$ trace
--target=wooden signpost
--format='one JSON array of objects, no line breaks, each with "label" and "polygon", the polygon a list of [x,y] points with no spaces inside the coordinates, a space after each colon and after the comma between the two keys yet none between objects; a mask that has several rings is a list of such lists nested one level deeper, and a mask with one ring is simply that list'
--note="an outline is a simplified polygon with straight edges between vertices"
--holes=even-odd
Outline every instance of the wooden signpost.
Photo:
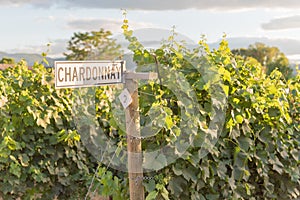
[{"label": "wooden signpost", "polygon": [[128,158],[129,185],[130,189],[130,200],[144,200],[144,188],[142,183],[143,181],[143,168],[142,164],[143,162],[141,141],[140,126],[139,104],[138,95],[138,85],[137,80],[144,79],[142,80],[157,79],[157,73],[125,73],[125,89],[128,89],[129,93],[131,94],[132,102],[126,109],[125,113],[126,119],[127,146]]},{"label": "wooden signpost", "polygon": [[131,200],[144,200],[143,173],[143,167],[142,165],[143,161],[141,141],[140,126],[139,104],[138,91],[138,80],[148,80],[157,78],[157,73],[147,73],[123,72],[124,66],[124,61],[60,61],[55,63],[55,88],[72,88],[85,87],[98,86],[110,84],[125,84],[124,90],[119,97],[122,104],[125,109],[127,141],[128,165],[129,187]]}]

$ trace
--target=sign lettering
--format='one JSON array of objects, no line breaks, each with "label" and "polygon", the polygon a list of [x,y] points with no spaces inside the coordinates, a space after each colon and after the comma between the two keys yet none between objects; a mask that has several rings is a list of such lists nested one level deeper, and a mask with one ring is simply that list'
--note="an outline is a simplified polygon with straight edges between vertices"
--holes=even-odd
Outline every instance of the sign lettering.
[{"label": "sign lettering", "polygon": [[99,85],[116,84],[123,83],[123,69],[124,61],[112,61],[114,62],[108,61],[55,61],[55,88],[66,88],[87,87]]}]

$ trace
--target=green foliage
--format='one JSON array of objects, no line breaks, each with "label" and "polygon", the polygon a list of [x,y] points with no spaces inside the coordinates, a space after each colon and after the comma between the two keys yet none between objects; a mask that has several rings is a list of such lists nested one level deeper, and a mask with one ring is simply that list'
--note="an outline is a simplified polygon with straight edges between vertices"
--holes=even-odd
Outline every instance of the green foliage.
[{"label": "green foliage", "polygon": [[67,48],[68,52],[64,54],[67,60],[110,60],[119,59],[122,54],[121,50],[121,46],[116,43],[115,39],[112,39],[111,36],[112,35],[110,31],[105,31],[103,28],[98,31],[94,31],[82,33],[74,33],[74,35],[68,43],[68,47]]},{"label": "green foliage", "polygon": [[[70,112],[71,98],[71,93],[67,90],[56,90],[50,84],[53,80],[53,76],[45,70],[44,66],[36,64],[33,68],[33,71],[28,70],[26,64],[22,62],[16,65],[16,67],[8,69],[2,73],[0,78],[1,86],[1,97],[8,100],[0,109],[1,116],[0,121],[1,143],[0,153],[1,165],[1,177],[0,186],[2,194],[6,199],[27,198],[39,197],[46,199],[50,199],[56,197],[69,197],[78,195],[79,191],[72,191],[77,187],[84,182],[84,176],[89,170],[88,165],[84,164],[88,159],[83,147],[79,143],[79,135],[73,129]],[[81,163],[80,170],[77,168]],[[80,151],[80,155],[75,153]],[[70,132],[71,137],[67,136]]]},{"label": "green foliage", "polygon": [[275,69],[278,69],[286,79],[291,78],[293,74],[293,70],[289,67],[289,62],[287,57],[276,47],[269,47],[264,44],[260,43],[255,43],[254,45],[250,45],[249,48],[245,49],[244,48],[232,50],[233,54],[239,55],[245,58],[250,57],[255,58],[261,65],[265,67],[266,72],[269,76]]},{"label": "green foliage", "polygon": [[13,58],[9,58],[3,57],[0,61],[1,64],[15,64],[15,60]]},{"label": "green foliage", "polygon": [[[4,71],[0,71],[0,177],[0,197],[7,199],[16,199],[19,197],[22,199],[83,199],[86,193],[97,165],[96,161],[85,148],[81,142],[80,136],[75,127],[71,113],[73,100],[73,91],[69,89],[56,90],[54,87],[54,78],[52,70],[48,71],[43,65],[35,64],[31,72],[24,62],[19,62],[14,68],[10,68]],[[111,183],[108,179],[112,178],[114,184],[121,184],[118,179],[110,174],[106,181],[101,180],[103,187],[108,187]],[[101,95],[101,89],[97,92]],[[96,179],[95,183],[99,183]]]},{"label": "green foliage", "polygon": [[113,172],[108,170],[104,165],[103,167],[99,167],[94,182],[96,183],[92,184],[91,191],[95,191],[98,194],[105,197],[111,197],[115,200],[123,200],[128,198],[128,195],[126,190],[122,184],[127,184],[127,182],[125,182],[120,178],[124,179],[124,177],[118,178],[119,177],[113,175]]},{"label": "green foliage", "polygon": [[[265,73],[260,63],[250,58],[244,59],[233,56],[224,38],[218,49],[210,50],[205,40],[200,41],[198,47],[192,50],[175,41],[175,33],[159,49],[147,49],[143,47],[128,26],[126,18],[123,25],[124,34],[129,42],[129,48],[133,53],[134,60],[138,65],[137,71],[154,71],[159,73],[159,79],[139,86],[141,120],[141,127],[146,127],[152,135],[141,143],[144,153],[148,153],[145,162],[149,170],[144,176],[154,178],[143,180],[147,199],[201,199],[205,200],[220,199],[291,199],[300,197],[300,104],[300,74],[288,80],[283,79],[280,71],[274,70],[269,74]],[[35,64],[31,72],[24,63],[20,62],[14,67],[0,72],[0,196],[6,199],[83,199],[87,192],[96,192],[104,196],[111,196],[115,199],[128,199],[128,180],[123,172],[119,172],[98,164],[83,145],[81,136],[77,131],[71,114],[73,101],[77,93],[72,89],[55,90],[53,83],[53,73],[46,70],[43,65]],[[113,88],[103,87],[96,89],[96,118],[105,134],[122,146],[126,146],[125,141],[117,137],[125,134],[116,125],[117,119],[113,119],[112,106],[109,99]],[[91,59],[82,46],[76,50],[76,44],[84,45],[83,41],[92,42],[94,35],[78,33],[70,42],[70,50],[74,52],[69,59]],[[218,121],[215,128],[222,131],[218,133],[208,131],[211,123]],[[173,163],[168,151],[180,158]],[[165,153],[158,153],[162,146],[169,146]],[[91,50],[90,45],[85,50]]]},{"label": "green foliage", "polygon": [[[211,51],[204,40],[200,41],[198,47],[192,50],[177,42],[172,37],[158,49],[145,49],[129,29],[127,20],[125,18],[123,28],[125,36],[130,43],[129,48],[134,53],[133,57],[138,66],[137,71],[153,71],[158,72],[160,76],[158,81],[140,87],[141,125],[146,125],[151,119],[151,124],[160,128],[153,140],[143,142],[143,148],[152,150],[173,143],[174,152],[180,152],[181,145],[175,142],[184,129],[180,126],[186,118],[181,113],[180,100],[176,96],[176,92],[165,86],[167,81],[173,81],[180,91],[189,94],[190,89],[195,91],[198,106],[191,105],[194,109],[199,108],[201,115],[196,118],[187,118],[199,126],[197,133],[190,129],[190,135],[194,135],[194,139],[187,151],[174,163],[157,172],[161,177],[144,182],[147,193],[146,199],[242,199],[292,199],[300,196],[300,133],[299,113],[300,109],[300,87],[299,74],[295,77],[288,80],[282,79],[283,75],[278,69],[266,74],[260,63],[252,59],[243,59],[232,54],[225,39],[220,44],[219,48]],[[223,89],[227,103],[227,109],[225,115],[225,123],[223,127],[219,127],[222,131],[216,144],[204,139],[205,131],[204,127],[208,127],[216,113],[213,112],[213,107],[223,105],[225,99],[219,98],[214,99],[213,95],[220,87]],[[180,73],[190,85],[183,87],[186,91],[182,90],[179,82],[174,77]],[[161,154],[155,158],[160,162],[149,161],[154,166],[167,162],[168,157]],[[156,112],[157,118],[151,118],[151,112]],[[203,147],[208,154],[203,157]]]}]

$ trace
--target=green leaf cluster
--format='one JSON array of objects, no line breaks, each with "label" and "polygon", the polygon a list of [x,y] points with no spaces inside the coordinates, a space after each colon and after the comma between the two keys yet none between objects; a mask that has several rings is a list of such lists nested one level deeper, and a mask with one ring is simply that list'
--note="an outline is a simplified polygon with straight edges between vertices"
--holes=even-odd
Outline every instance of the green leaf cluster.
[{"label": "green leaf cluster", "polygon": [[15,64],[15,60],[12,58],[3,57],[0,61],[0,64]]},{"label": "green leaf cluster", "polygon": [[[87,191],[95,170],[98,164],[94,158],[86,149],[82,143],[80,135],[77,131],[71,114],[72,108],[74,91],[67,89],[56,90],[54,87],[54,74],[52,69],[46,69],[43,65],[36,63],[30,71],[27,64],[23,61],[15,65],[15,67],[0,71],[0,185],[0,197],[7,199],[83,199]],[[121,181],[111,174],[106,178],[106,182],[102,182],[104,187],[110,187],[112,183],[121,185]],[[98,90],[99,95],[102,94],[102,90]],[[104,195],[108,192],[99,192]],[[97,178],[95,184],[99,183]]]},{"label": "green leaf cluster", "polygon": [[[161,149],[173,152],[181,157],[171,164],[167,163],[170,156],[166,154],[152,153],[145,162],[152,166],[152,171],[162,166],[167,167],[155,172],[161,176],[153,180],[143,181],[147,192],[146,199],[201,199],[205,200],[222,199],[292,199],[300,196],[300,114],[300,90],[299,71],[296,77],[286,80],[281,72],[274,70],[268,74],[256,60],[250,58],[246,59],[233,55],[225,38],[221,41],[218,49],[210,50],[205,40],[201,40],[198,47],[192,49],[186,48],[183,42],[176,42],[173,37],[162,43],[161,47],[154,49],[145,48],[129,29],[127,19],[123,27],[125,36],[130,43],[129,48],[133,53],[133,57],[138,66],[137,71],[150,72],[158,72],[158,80],[142,85],[140,91],[141,125],[157,127],[153,140],[147,139],[143,144],[144,152],[156,150],[168,144],[170,149]],[[207,130],[213,120],[223,121],[217,117],[223,114],[225,119],[223,126],[216,127],[220,132],[219,136],[213,133],[209,136]],[[194,116],[188,116],[189,110],[181,106],[183,102],[187,103],[191,109],[198,109],[200,114]],[[190,146],[185,153],[180,150],[188,140]],[[184,131],[189,133],[189,138],[180,138]],[[183,77],[188,82],[180,81],[179,75]],[[194,97],[191,93],[195,93],[196,101],[189,100]],[[223,91],[221,95],[217,95],[215,91]],[[192,127],[198,126],[196,133]],[[188,124],[184,123],[185,119],[189,120]],[[178,99],[178,91],[182,94]],[[155,173],[149,172],[149,177]]]},{"label": "green leaf cluster", "polygon": [[290,66],[288,58],[276,47],[269,47],[262,43],[257,43],[250,45],[247,49],[243,48],[239,49],[234,49],[232,50],[233,54],[238,55],[246,59],[252,58],[257,60],[263,67],[265,72],[269,75],[276,69],[280,71],[285,79],[289,79],[289,78],[293,77],[293,70]]}]

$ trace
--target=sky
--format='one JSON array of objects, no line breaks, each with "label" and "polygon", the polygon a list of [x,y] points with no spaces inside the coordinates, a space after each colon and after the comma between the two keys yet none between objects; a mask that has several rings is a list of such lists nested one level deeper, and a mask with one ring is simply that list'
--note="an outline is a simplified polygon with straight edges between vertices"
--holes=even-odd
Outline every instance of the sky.
[{"label": "sky", "polygon": [[[174,26],[176,32],[185,36],[196,44],[204,34],[209,43],[217,43],[225,33],[231,47],[246,47],[255,42],[263,42],[270,46],[277,46],[292,60],[300,60],[300,0],[294,0],[172,0],[96,0],[0,0],[0,51],[10,53],[41,53],[47,51],[47,44],[51,43],[48,55],[54,57],[62,57],[62,53],[66,51],[67,43],[75,32],[86,32],[103,28],[112,32],[114,36],[120,35],[123,17],[121,9],[126,9],[130,27],[134,31],[147,28],[161,29],[171,31]],[[149,35],[155,40],[161,40],[157,34]]]}]

